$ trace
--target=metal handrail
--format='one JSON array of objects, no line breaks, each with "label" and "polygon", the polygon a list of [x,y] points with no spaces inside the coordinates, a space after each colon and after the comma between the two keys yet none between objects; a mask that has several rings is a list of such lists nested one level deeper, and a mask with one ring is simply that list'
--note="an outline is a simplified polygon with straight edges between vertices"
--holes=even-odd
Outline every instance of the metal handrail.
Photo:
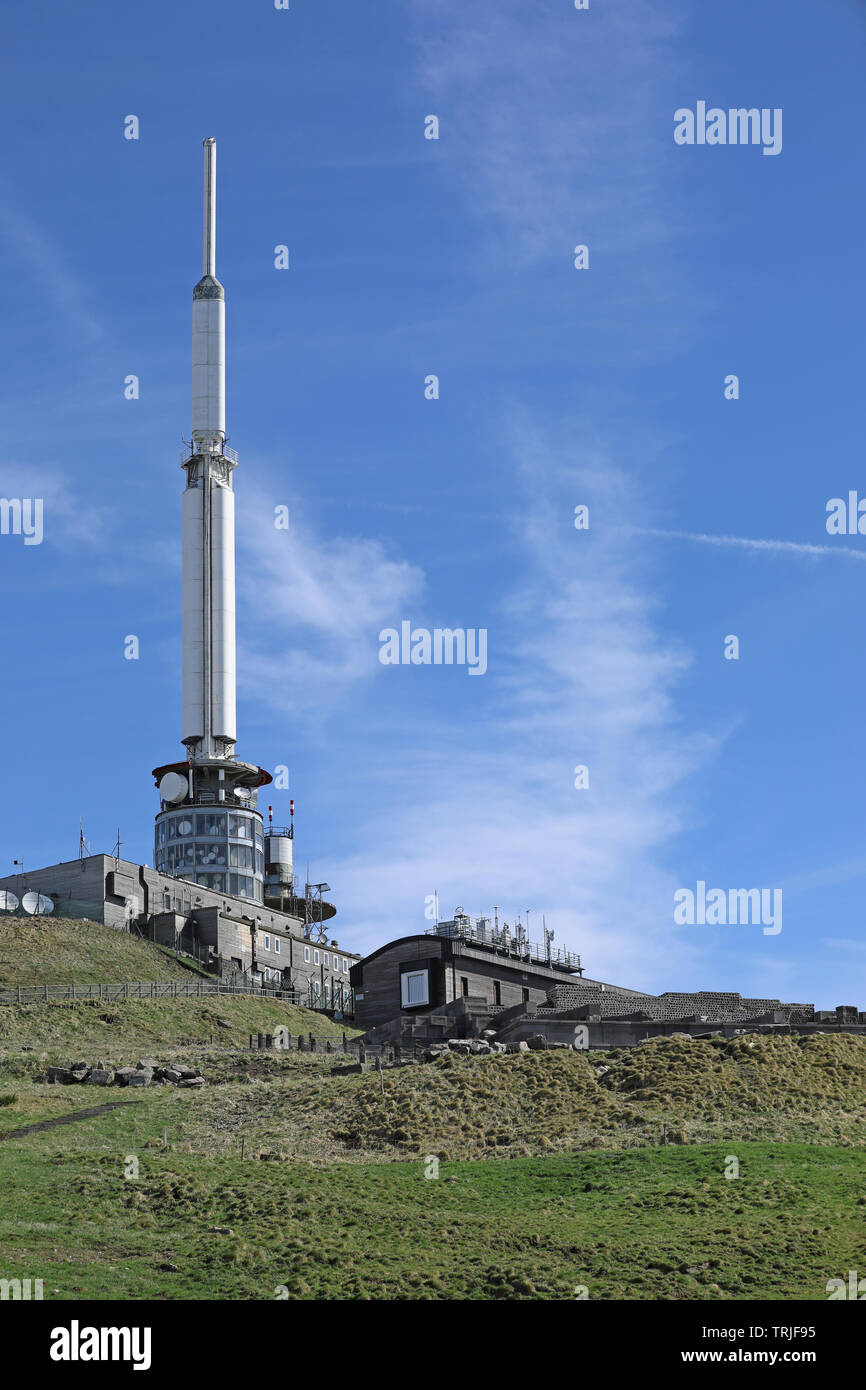
[{"label": "metal handrail", "polygon": [[425,935],[436,936],[441,939],[462,940],[471,945],[483,946],[497,953],[528,961],[551,965],[560,964],[577,971],[582,969],[581,956],[563,948],[545,948],[538,943],[505,938],[501,930],[497,934],[494,929],[487,930],[469,929],[453,929],[446,933],[433,926],[425,930]]}]

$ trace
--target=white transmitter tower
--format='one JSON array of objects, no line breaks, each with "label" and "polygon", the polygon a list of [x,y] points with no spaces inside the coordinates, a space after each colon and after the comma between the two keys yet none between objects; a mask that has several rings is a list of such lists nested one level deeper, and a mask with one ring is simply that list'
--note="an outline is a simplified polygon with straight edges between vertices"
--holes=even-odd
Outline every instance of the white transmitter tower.
[{"label": "white transmitter tower", "polygon": [[181,457],[186,480],[182,504],[182,740],[187,750],[187,760],[153,769],[161,803],[155,826],[155,867],[163,872],[228,894],[253,901],[293,899],[291,828],[265,830],[257,805],[258,789],[273,781],[268,771],[236,758],[235,536],[233,474],[238,458],[225,442],[225,290],[216,277],[215,255],[216,209],[216,140],[204,140],[203,274],[193,292],[192,343],[192,441]]}]

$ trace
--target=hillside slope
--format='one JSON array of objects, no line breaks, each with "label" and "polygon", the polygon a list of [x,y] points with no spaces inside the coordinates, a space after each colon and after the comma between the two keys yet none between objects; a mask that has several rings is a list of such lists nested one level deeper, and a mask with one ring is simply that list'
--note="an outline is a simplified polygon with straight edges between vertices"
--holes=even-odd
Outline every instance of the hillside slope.
[{"label": "hillside slope", "polygon": [[96,922],[46,917],[0,917],[0,988],[21,985],[49,984],[110,983],[132,981],[159,981],[197,978],[197,974],[151,943]]}]

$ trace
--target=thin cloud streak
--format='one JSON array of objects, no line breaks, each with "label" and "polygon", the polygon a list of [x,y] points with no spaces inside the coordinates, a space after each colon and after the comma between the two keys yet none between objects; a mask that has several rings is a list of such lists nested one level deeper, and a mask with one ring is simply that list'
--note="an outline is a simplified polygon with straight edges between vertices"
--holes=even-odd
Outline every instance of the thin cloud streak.
[{"label": "thin cloud streak", "polygon": [[629,529],[634,533],[666,539],[677,539],[723,547],[734,547],[759,551],[789,553],[812,557],[831,556],[866,561],[866,551],[847,546],[829,546],[773,539],[759,539],[726,535],[716,535],[658,528],[635,527]]}]

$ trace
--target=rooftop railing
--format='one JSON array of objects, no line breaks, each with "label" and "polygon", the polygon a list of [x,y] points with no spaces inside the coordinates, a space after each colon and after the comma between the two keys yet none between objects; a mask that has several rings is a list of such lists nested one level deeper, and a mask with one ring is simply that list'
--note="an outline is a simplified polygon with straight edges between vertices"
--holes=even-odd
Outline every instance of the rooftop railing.
[{"label": "rooftop railing", "polygon": [[500,928],[480,928],[474,925],[464,927],[444,923],[426,930],[424,934],[450,939],[464,940],[468,945],[476,945],[516,959],[559,967],[578,973],[582,972],[581,956],[564,948],[546,947],[540,943],[522,940]]}]

